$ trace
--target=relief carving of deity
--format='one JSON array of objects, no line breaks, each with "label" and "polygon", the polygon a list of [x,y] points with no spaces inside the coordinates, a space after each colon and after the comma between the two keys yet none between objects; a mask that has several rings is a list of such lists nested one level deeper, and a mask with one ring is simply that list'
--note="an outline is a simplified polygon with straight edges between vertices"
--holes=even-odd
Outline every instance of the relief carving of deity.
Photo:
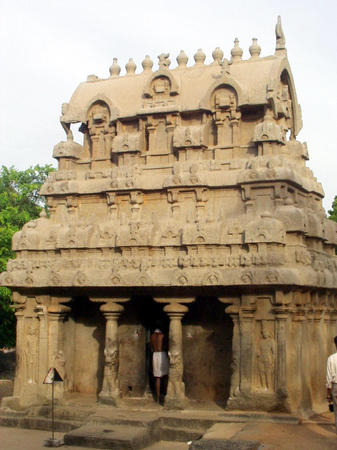
[{"label": "relief carving of deity", "polygon": [[119,352],[116,344],[112,340],[111,338],[108,338],[106,344],[104,352],[105,359],[104,372],[104,379],[103,384],[102,393],[106,394],[110,394],[115,392],[118,388],[118,379],[119,357]]},{"label": "relief carving of deity", "polygon": [[266,321],[262,321],[261,326],[261,337],[258,350],[257,357],[257,366],[259,378],[260,387],[264,390],[272,391],[274,387],[275,363],[275,340],[273,339],[271,330],[268,329],[266,325]]},{"label": "relief carving of deity", "polygon": [[38,327],[36,323],[31,323],[28,327],[26,334],[24,355],[25,359],[26,373],[26,379],[28,383],[36,383],[37,381],[36,371],[37,363],[37,357],[38,351],[37,347]]}]

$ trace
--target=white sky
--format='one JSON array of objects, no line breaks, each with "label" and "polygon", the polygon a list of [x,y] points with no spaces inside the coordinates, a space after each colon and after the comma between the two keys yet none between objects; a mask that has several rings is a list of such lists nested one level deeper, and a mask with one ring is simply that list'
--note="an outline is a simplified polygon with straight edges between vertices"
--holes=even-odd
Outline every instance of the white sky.
[{"label": "white sky", "polygon": [[297,139],[307,141],[310,157],[309,166],[322,184],[326,194],[323,204],[328,210],[337,191],[336,129],[337,71],[337,2],[333,0],[251,0],[247,1],[191,0],[122,1],[108,0],[0,0],[0,19],[0,125],[0,164],[23,169],[35,164],[57,163],[51,157],[54,144],[66,138],[59,121],[62,102],[68,102],[77,85],[90,74],[107,77],[113,57],[118,57],[122,72],[129,57],[133,57],[140,71],[144,55],[149,54],[157,67],[157,54],[169,52],[173,67],[178,53],[182,48],[189,55],[189,63],[194,63],[193,54],[201,47],[207,55],[206,63],[212,61],[211,52],[219,45],[229,59],[234,37],[239,37],[244,59],[250,56],[248,50],[252,37],[257,37],[262,50],[261,56],[273,55],[275,47],[274,31],[277,15],[281,14],[288,52],[297,91],[298,100],[301,105],[304,125]]}]

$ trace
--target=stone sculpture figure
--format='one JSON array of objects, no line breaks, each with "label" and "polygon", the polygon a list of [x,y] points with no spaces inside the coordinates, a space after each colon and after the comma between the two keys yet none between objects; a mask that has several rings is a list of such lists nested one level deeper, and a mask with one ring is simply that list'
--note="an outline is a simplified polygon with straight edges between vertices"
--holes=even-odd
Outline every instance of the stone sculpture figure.
[{"label": "stone sculpture figure", "polygon": [[100,396],[116,398],[119,393],[118,379],[119,357],[119,353],[118,349],[116,345],[111,338],[108,338],[104,352],[105,359],[104,370],[104,378],[102,390]]},{"label": "stone sculpture figure", "polygon": [[267,390],[273,390],[274,385],[273,381],[275,372],[274,366],[275,360],[275,342],[272,336],[271,331],[267,329],[266,323],[262,320],[261,327],[261,331],[262,339],[260,340],[258,353],[257,356],[257,362],[260,385],[262,389]]},{"label": "stone sculpture figure", "polygon": [[30,384],[37,382],[36,376],[37,358],[37,341],[38,329],[36,325],[32,323],[28,327],[26,334],[26,342],[24,354],[25,355],[26,375],[26,379]]},{"label": "stone sculpture figure", "polygon": [[183,362],[182,355],[180,351],[173,351],[168,353],[169,357],[169,379],[167,391],[167,397],[170,398],[180,399],[184,399],[185,395],[185,387],[182,381],[183,373]]}]

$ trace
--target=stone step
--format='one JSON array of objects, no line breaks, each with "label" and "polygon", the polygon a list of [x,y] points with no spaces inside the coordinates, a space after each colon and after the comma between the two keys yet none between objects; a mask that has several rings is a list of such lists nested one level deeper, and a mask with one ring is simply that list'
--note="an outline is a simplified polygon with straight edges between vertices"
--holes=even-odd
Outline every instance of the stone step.
[{"label": "stone step", "polygon": [[[0,426],[12,427],[25,428],[30,429],[50,431],[52,426],[52,422],[50,418],[43,417],[39,416],[20,416],[6,415],[2,414],[0,417]],[[60,432],[68,432],[72,430],[81,426],[83,422],[74,420],[66,420],[54,419],[54,430]]]},{"label": "stone step", "polygon": [[126,449],[135,450],[142,449],[156,441],[147,427],[137,427],[129,425],[119,425],[107,424],[106,426],[87,424],[64,435],[64,445],[75,445],[81,447],[94,447],[100,449],[110,449],[114,448],[119,449]]},{"label": "stone step", "polygon": [[195,418],[191,417],[186,417],[162,416],[161,421],[162,425],[170,427],[178,427],[196,429],[202,431],[204,431],[214,424],[214,419]]},{"label": "stone step", "polygon": [[160,439],[166,441],[173,441],[184,442],[193,441],[201,438],[203,434],[203,430],[184,427],[180,427],[172,426],[172,427],[164,425],[160,429]]}]

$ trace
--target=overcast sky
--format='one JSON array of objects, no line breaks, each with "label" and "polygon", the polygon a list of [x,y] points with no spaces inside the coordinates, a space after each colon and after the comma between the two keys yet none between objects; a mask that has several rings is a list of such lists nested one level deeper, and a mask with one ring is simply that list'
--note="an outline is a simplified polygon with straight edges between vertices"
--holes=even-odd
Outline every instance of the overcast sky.
[{"label": "overcast sky", "polygon": [[337,98],[337,30],[337,2],[333,0],[254,0],[244,1],[192,0],[148,0],[118,0],[1,0],[0,37],[0,97],[1,101],[0,132],[0,164],[23,169],[35,164],[57,163],[51,158],[53,146],[66,137],[59,123],[62,102],[68,102],[78,83],[85,80],[88,74],[95,74],[103,78],[108,76],[113,57],[117,57],[124,73],[124,65],[133,56],[139,72],[144,55],[149,54],[157,67],[157,55],[169,51],[173,68],[177,54],[183,48],[194,64],[193,55],[201,47],[207,55],[206,63],[212,61],[211,53],[218,45],[229,59],[234,38],[239,37],[244,59],[250,56],[248,50],[252,37],[257,37],[262,50],[261,56],[273,55],[275,47],[274,31],[277,15],[281,15],[289,59],[294,77],[298,100],[301,105],[304,125],[297,139],[307,141],[310,158],[309,166],[323,186],[326,196],[323,203],[328,210],[337,191],[337,136],[336,104]]}]

